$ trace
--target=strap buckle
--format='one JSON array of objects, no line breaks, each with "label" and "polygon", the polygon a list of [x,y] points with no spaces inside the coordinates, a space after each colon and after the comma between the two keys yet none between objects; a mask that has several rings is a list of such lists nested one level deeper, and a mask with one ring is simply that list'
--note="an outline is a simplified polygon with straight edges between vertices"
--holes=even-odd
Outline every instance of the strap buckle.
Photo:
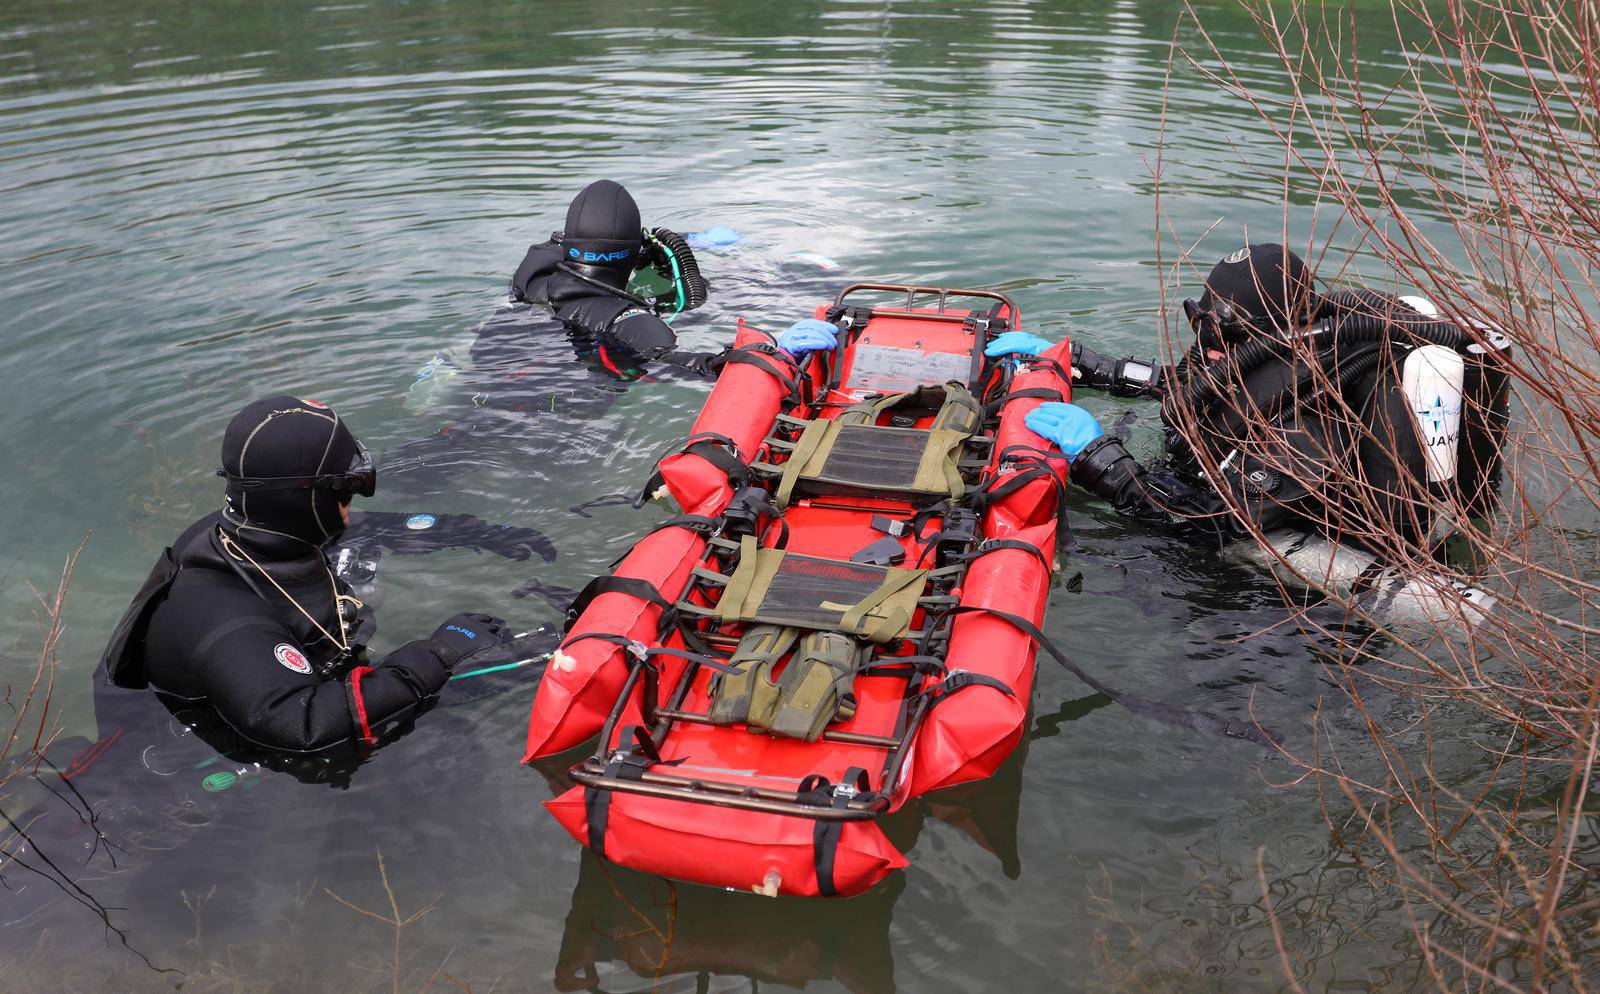
[{"label": "strap buckle", "polygon": [[860,795],[860,790],[852,784],[847,782],[843,782],[834,786],[832,793],[834,798],[845,801],[853,800]]}]

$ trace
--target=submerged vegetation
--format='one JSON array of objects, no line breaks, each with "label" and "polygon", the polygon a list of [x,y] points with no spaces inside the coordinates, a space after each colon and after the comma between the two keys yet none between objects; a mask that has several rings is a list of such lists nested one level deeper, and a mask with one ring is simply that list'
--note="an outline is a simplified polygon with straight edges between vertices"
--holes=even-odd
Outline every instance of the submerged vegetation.
[{"label": "submerged vegetation", "polygon": [[[1348,473],[1330,482],[1360,497],[1324,527],[1399,564],[1450,608],[1427,625],[1400,625],[1375,607],[1382,593],[1335,586],[1309,605],[1299,589],[1328,586],[1317,570],[1273,552],[1297,621],[1330,651],[1339,686],[1367,729],[1367,749],[1340,748],[1321,725],[1310,745],[1286,747],[1298,786],[1314,786],[1336,840],[1402,905],[1414,931],[1422,985],[1435,990],[1583,991],[1600,987],[1600,846],[1593,781],[1600,739],[1600,266],[1600,6],[1541,0],[1398,0],[1388,9],[1242,0],[1281,72],[1240,71],[1206,30],[1213,12],[1191,8],[1177,31],[1173,71],[1197,71],[1251,111],[1277,140],[1277,162],[1258,148],[1236,151],[1286,195],[1283,243],[1309,251],[1322,276],[1359,283],[1353,268],[1380,262],[1386,291],[1419,292],[1480,341],[1498,329],[1513,342],[1503,361],[1514,396],[1499,505],[1484,515],[1411,480],[1403,499],[1439,512],[1460,530],[1447,565],[1440,564],[1434,539],[1383,513],[1386,495]],[[1457,583],[1484,587],[1499,605],[1486,614],[1459,599]],[[1299,990],[1300,962],[1274,917],[1282,968]],[[1316,209],[1323,231],[1290,231],[1289,204]],[[1169,282],[1183,283],[1188,260],[1181,247]],[[1333,392],[1327,416],[1353,421]],[[1173,331],[1168,343],[1182,351],[1185,333]],[[1239,416],[1259,424],[1262,413],[1240,408]]]}]

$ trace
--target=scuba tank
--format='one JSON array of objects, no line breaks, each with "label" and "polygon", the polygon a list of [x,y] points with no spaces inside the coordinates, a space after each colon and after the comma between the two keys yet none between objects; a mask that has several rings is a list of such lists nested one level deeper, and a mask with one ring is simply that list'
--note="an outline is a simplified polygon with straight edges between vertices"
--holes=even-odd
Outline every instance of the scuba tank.
[{"label": "scuba tank", "polygon": [[1233,543],[1234,557],[1268,571],[1291,588],[1316,590],[1338,601],[1357,604],[1383,623],[1421,625],[1465,631],[1480,625],[1495,613],[1498,603],[1491,594],[1458,581],[1442,571],[1410,575],[1393,566],[1384,566],[1372,554],[1350,545],[1334,543],[1319,535],[1286,527],[1264,534],[1264,543]]},{"label": "scuba tank", "polygon": [[1416,421],[1422,445],[1427,479],[1431,490],[1454,480],[1457,470],[1462,415],[1465,361],[1459,352],[1431,344],[1414,349],[1406,356],[1402,368],[1402,387]]}]

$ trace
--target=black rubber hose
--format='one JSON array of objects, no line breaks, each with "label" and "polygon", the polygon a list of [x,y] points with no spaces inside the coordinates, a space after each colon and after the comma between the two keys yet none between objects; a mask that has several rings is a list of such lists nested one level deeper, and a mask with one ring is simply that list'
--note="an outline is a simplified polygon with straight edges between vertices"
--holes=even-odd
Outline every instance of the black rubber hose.
[{"label": "black rubber hose", "polygon": [[[1341,347],[1355,347],[1388,341],[1408,345],[1419,339],[1458,351],[1472,340],[1462,329],[1450,322],[1429,319],[1417,313],[1396,313],[1394,298],[1366,291],[1337,290],[1325,296],[1319,312],[1324,323],[1307,334],[1318,344],[1336,340]],[[1283,358],[1292,348],[1287,340],[1258,338],[1243,345],[1207,366],[1202,374],[1189,375],[1181,390],[1168,392],[1163,408],[1169,424],[1177,423],[1175,417],[1187,408],[1201,414],[1218,398],[1221,385],[1253,372],[1270,360]]]},{"label": "black rubber hose", "polygon": [[[692,250],[683,236],[664,227],[652,230],[652,234],[675,259],[687,298],[683,310],[692,310],[702,306],[709,298],[709,284],[700,271]],[[665,274],[670,277],[670,271]]]}]

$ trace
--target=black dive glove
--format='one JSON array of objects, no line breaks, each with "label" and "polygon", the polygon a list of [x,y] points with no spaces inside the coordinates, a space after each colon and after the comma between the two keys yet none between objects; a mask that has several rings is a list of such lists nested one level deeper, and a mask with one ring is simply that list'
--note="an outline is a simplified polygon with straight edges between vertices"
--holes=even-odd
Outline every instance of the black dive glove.
[{"label": "black dive glove", "polygon": [[1111,503],[1119,512],[1139,520],[1178,526],[1208,535],[1226,529],[1229,517],[1209,495],[1193,487],[1168,470],[1159,467],[1147,469],[1140,465],[1115,435],[1101,435],[1083,448],[1072,461],[1070,472],[1073,482]]},{"label": "black dive glove", "polygon": [[428,639],[437,654],[447,667],[453,667],[461,658],[510,640],[512,635],[506,623],[490,615],[470,612],[462,612],[452,617],[438,627]]}]

